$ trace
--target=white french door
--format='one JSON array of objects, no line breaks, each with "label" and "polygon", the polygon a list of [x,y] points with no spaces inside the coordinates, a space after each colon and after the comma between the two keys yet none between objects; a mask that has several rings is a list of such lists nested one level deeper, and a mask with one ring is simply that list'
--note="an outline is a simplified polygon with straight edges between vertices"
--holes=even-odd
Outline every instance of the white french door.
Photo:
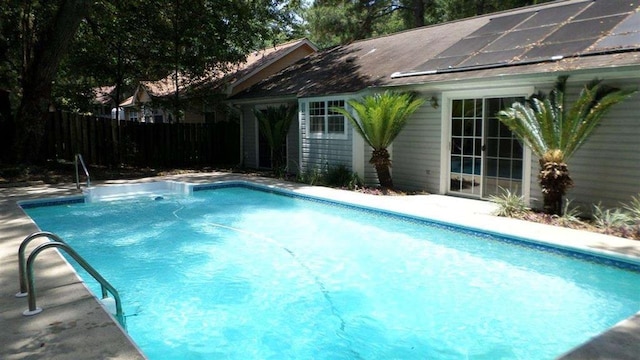
[{"label": "white french door", "polygon": [[521,143],[506,126],[499,121],[496,116],[499,111],[509,106],[515,101],[522,101],[524,97],[486,97],[484,98],[454,98],[450,100],[449,123],[450,135],[448,192],[478,198],[486,198],[492,195],[500,195],[505,188],[516,194],[523,195],[524,159],[524,151]]}]

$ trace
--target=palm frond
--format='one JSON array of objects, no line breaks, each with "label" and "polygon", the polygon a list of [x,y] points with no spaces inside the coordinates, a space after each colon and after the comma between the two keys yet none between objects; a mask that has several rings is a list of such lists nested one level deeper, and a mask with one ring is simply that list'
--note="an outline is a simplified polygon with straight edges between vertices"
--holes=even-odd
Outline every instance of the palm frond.
[{"label": "palm frond", "polygon": [[602,85],[600,80],[593,80],[582,89],[578,98],[566,116],[568,132],[565,136],[564,150],[567,158],[577,151],[600,123],[601,119],[609,110],[612,106],[625,100],[636,92],[636,89],[620,89],[604,85]]},{"label": "palm frond", "polygon": [[570,111],[565,108],[565,94],[567,76],[560,76],[548,96],[539,95],[530,97],[526,103],[514,103],[511,107],[499,112],[498,117],[504,124],[530,147],[535,155],[542,158],[545,154],[554,153],[554,158],[566,161],[579,149],[597,126],[602,118],[612,106],[626,99],[636,92],[636,88],[622,90],[602,85],[600,80],[595,79],[586,84]]},{"label": "palm frond", "polygon": [[350,122],[354,128],[372,148],[377,150],[387,148],[402,130],[411,115],[423,104],[425,100],[421,98],[415,98],[414,94],[406,93],[400,93],[389,91],[368,96],[360,100],[353,99],[348,102],[353,111],[353,113],[343,108],[332,108],[332,110],[343,114]]},{"label": "palm frond", "polygon": [[297,111],[297,106],[281,105],[277,107],[270,106],[262,110],[254,110],[255,117],[258,121],[259,130],[266,140],[270,148],[273,149],[281,145],[285,139],[291,123]]}]

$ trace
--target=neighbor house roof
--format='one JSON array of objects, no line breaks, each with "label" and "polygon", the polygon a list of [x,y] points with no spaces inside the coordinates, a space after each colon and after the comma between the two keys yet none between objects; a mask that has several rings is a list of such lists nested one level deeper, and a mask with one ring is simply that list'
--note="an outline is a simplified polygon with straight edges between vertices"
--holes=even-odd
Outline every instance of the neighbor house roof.
[{"label": "neighbor house roof", "polygon": [[640,62],[640,0],[568,0],[559,1],[435,25],[352,43],[313,54],[276,75],[266,79],[235,98],[249,98],[279,96],[305,97],[354,92],[367,88],[486,77],[624,66],[638,66]]},{"label": "neighbor house roof", "polygon": [[[201,77],[193,79],[179,74],[179,91],[206,90],[233,93],[235,88],[241,87],[243,83],[248,82],[254,83],[258,80],[251,82],[252,78],[271,66],[276,67],[273,71],[266,73],[265,77],[281,70],[286,66],[313,52],[317,51],[317,47],[307,39],[303,38],[280,44],[250,53],[244,62],[237,64],[230,64],[222,70],[218,69],[213,70]],[[161,97],[172,96],[175,92],[175,88],[173,74],[157,81],[141,81],[136,93],[140,91],[146,91],[150,97]],[[135,96],[124,101],[122,107],[125,102],[130,105]],[[273,65],[280,61],[284,61],[281,66]],[[287,57],[294,55],[292,59],[287,62]]]},{"label": "neighbor house roof", "polygon": [[115,90],[115,86],[108,86],[98,87],[93,89],[94,97],[94,103],[98,104],[105,105],[111,104],[114,100],[113,94]]}]

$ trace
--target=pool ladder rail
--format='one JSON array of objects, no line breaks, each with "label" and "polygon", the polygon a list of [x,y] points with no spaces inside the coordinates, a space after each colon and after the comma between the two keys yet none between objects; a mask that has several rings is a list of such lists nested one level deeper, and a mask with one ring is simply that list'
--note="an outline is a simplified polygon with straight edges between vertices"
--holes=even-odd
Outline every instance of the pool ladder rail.
[{"label": "pool ladder rail", "polygon": [[[29,309],[24,311],[23,315],[28,316],[35,315],[42,312],[42,308],[36,307],[36,291],[33,265],[38,254],[49,248],[54,248],[63,249],[69,255],[93,277],[101,286],[102,300],[108,299],[110,292],[115,302],[115,314],[113,314],[122,327],[126,329],[126,324],[122,308],[120,297],[116,289],[103,277],[83,258],[69,245],[58,236],[50,232],[40,231],[28,235],[22,242],[19,248],[18,252],[20,292],[15,295],[17,297],[23,297],[28,296],[28,301]],[[44,236],[50,240],[39,245],[29,254],[25,262],[25,255],[26,247],[31,241]]]},{"label": "pool ladder rail", "polygon": [[87,166],[86,165],[81,154],[76,154],[74,158],[75,173],[76,179],[76,185],[77,189],[80,189],[79,165],[83,166],[82,167],[87,180],[87,187],[91,187],[91,182],[90,177]]}]

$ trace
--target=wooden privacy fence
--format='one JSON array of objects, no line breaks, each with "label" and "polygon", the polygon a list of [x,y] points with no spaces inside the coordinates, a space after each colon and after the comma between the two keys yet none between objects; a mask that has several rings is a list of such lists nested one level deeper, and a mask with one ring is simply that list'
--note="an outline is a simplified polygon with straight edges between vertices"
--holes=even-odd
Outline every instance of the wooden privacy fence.
[{"label": "wooden privacy fence", "polygon": [[238,122],[226,122],[195,124],[138,123],[130,121],[106,119],[58,112],[51,113],[47,121],[43,146],[45,159],[62,159],[72,161],[76,153],[81,153],[88,164],[110,166],[124,165],[158,167],[189,167],[227,165],[237,165],[240,160],[240,131]]}]

